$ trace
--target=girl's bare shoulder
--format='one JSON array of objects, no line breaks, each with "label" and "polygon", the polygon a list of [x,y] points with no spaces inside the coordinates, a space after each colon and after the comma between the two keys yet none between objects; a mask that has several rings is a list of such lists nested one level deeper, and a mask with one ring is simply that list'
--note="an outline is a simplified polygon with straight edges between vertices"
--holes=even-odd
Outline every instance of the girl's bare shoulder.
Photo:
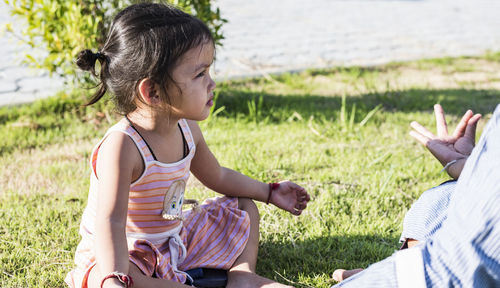
[{"label": "girl's bare shoulder", "polygon": [[99,167],[107,169],[111,169],[116,168],[123,171],[124,170],[132,169],[132,174],[135,175],[140,174],[143,167],[143,162],[142,157],[134,141],[130,137],[129,135],[119,131],[113,131],[104,139],[100,146],[97,160],[98,162],[98,171]]},{"label": "girl's bare shoulder", "polygon": [[201,130],[199,126],[197,121],[191,120],[186,119],[187,122],[193,136],[193,138],[196,144],[198,143],[200,139],[203,139],[203,135]]}]

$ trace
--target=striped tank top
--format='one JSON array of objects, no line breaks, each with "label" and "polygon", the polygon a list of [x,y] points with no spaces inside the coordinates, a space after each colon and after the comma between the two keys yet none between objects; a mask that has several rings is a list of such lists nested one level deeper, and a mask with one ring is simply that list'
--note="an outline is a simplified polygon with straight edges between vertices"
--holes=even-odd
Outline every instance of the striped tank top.
[{"label": "striped tank top", "polygon": [[88,231],[93,232],[97,205],[98,180],[96,176],[96,163],[100,145],[109,134],[115,131],[120,131],[128,135],[135,143],[144,161],[145,168],[142,175],[135,181],[130,186],[126,231],[127,235],[136,238],[146,238],[151,234],[162,234],[175,228],[181,224],[180,219],[171,219],[181,215],[185,187],[190,174],[190,164],[195,152],[195,144],[186,120],[179,120],[179,125],[186,141],[189,153],[182,159],[174,163],[163,163],[156,160],[147,144],[137,131],[129,124],[123,121],[118,123],[109,129],[103,139],[97,144],[92,154],[92,171],[88,202],[88,205],[83,215],[82,224]]}]

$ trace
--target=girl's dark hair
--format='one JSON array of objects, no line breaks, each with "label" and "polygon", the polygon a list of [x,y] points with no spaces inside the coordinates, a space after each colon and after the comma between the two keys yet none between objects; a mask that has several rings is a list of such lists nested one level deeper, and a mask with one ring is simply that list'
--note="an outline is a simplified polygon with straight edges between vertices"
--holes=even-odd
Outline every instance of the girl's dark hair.
[{"label": "girl's dark hair", "polygon": [[96,54],[87,49],[79,53],[76,63],[82,70],[89,71],[96,77],[95,65],[97,60],[101,64],[99,88],[86,105],[91,105],[99,101],[108,90],[113,94],[117,110],[122,113],[126,114],[136,109],[135,97],[137,85],[140,80],[147,78],[158,84],[162,90],[159,96],[163,97],[164,103],[170,103],[166,90],[169,85],[175,85],[171,73],[181,56],[189,50],[205,43],[214,43],[212,35],[207,26],[200,20],[170,5],[149,3],[142,3],[130,6],[118,13],[113,20],[104,45]]}]

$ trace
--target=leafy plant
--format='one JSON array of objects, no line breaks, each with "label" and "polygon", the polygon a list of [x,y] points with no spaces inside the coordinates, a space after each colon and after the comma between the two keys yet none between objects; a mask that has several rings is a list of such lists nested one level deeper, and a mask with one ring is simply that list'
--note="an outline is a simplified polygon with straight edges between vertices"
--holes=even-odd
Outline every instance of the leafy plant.
[{"label": "leafy plant", "polygon": [[[101,46],[105,40],[106,33],[115,14],[123,8],[139,1],[135,0],[83,0],[77,1],[55,0],[3,0],[11,8],[10,13],[14,16],[25,21],[27,25],[20,35],[12,28],[12,24],[7,24],[6,29],[22,42],[29,45],[33,48],[39,48],[46,51],[46,55],[34,55],[29,53],[25,55],[24,61],[32,67],[46,70],[61,76],[67,80],[74,80],[76,75],[73,62],[78,52],[82,49]],[[169,2],[204,21],[211,30],[217,45],[221,45],[221,40],[224,39],[221,30],[222,25],[228,21],[221,17],[219,8],[213,8],[210,0],[169,0]],[[153,1],[157,3],[166,1]]]}]

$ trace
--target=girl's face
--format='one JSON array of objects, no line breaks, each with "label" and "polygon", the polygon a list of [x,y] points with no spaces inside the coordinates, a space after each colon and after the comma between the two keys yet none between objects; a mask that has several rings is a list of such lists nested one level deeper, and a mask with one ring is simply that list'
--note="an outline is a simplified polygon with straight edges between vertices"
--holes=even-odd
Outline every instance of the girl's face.
[{"label": "girl's face", "polygon": [[214,58],[214,45],[210,42],[187,51],[179,60],[177,65],[172,72],[172,77],[178,87],[174,85],[169,85],[167,92],[171,100],[171,113],[177,117],[200,121],[206,119],[209,115],[211,106],[213,105],[213,91],[216,86],[209,73],[209,70]]}]

